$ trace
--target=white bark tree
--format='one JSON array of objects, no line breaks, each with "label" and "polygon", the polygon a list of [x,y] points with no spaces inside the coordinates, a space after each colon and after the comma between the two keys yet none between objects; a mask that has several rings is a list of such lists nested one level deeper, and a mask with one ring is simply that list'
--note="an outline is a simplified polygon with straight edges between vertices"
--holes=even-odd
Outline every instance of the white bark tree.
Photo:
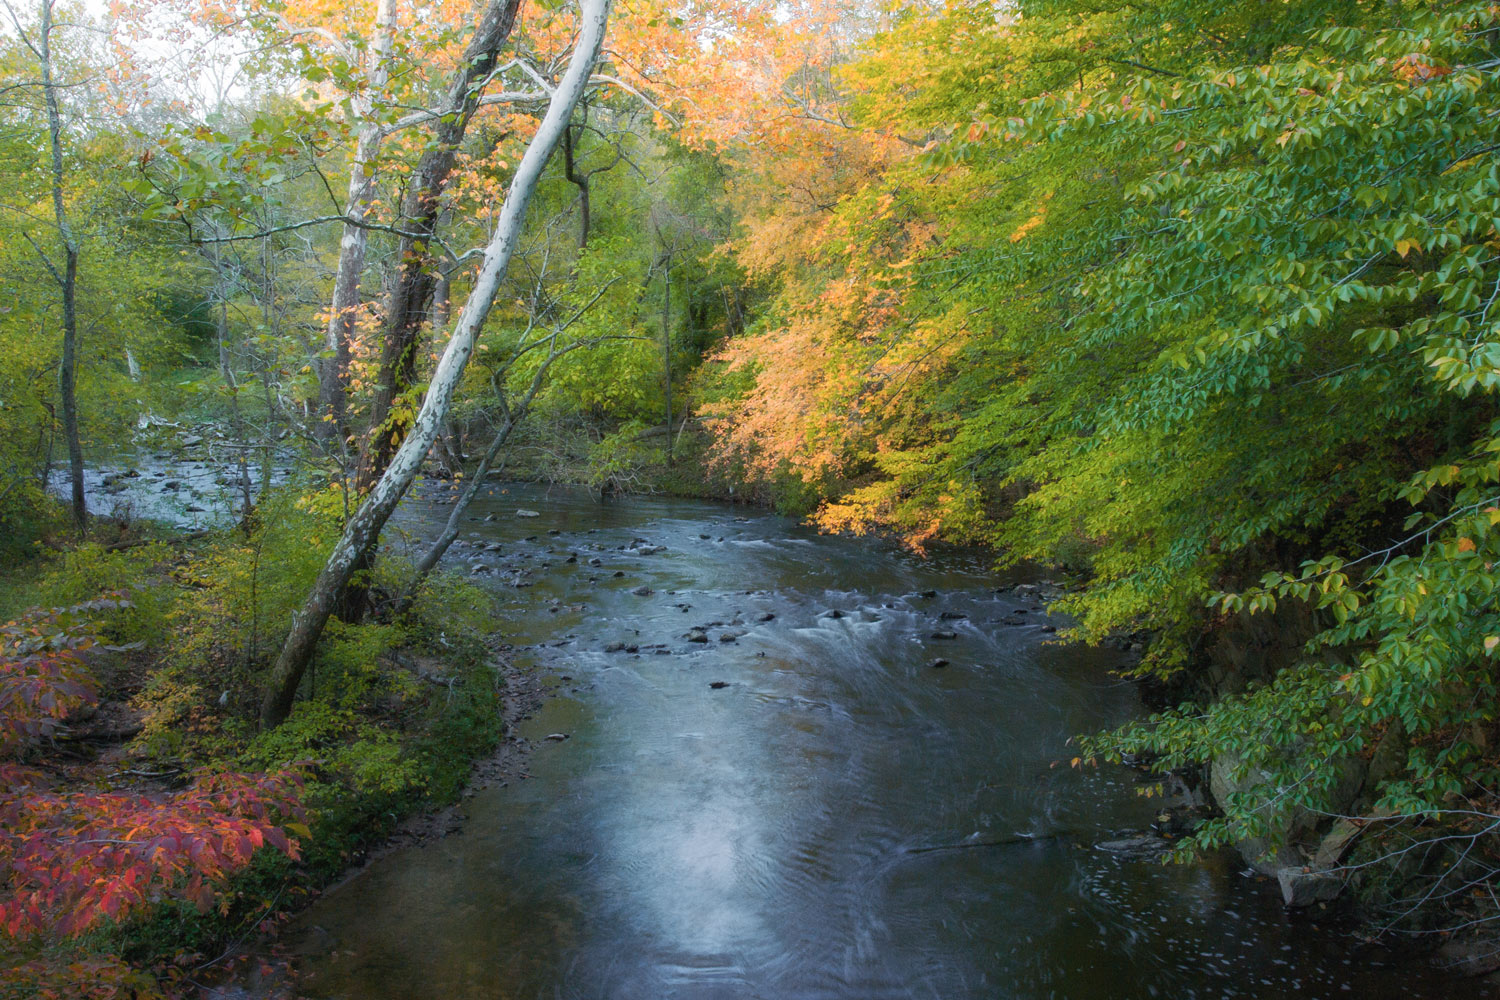
[{"label": "white bark tree", "polygon": [[389,80],[396,19],[396,0],[379,0],[368,57],[365,88],[354,104],[360,122],[348,185],[339,258],[325,336],[325,355],[320,371],[320,420],[315,429],[319,439],[328,442],[345,434],[345,379],[358,308],[369,232],[363,224],[372,200],[375,186],[375,163],[386,127],[375,114],[376,105]]},{"label": "white bark tree", "polygon": [[482,266],[436,367],[413,425],[386,469],[348,523],[307,598],[271,670],[261,708],[261,724],[266,729],[280,724],[290,713],[300,683],[323,630],[361,555],[376,539],[416,475],[446,417],[454,393],[520,238],[527,208],[546,163],[559,142],[587,85],[603,44],[612,0],[580,0],[579,32],[567,70],[552,95],[545,116],[521,160],[501,208],[494,236],[485,249]]}]

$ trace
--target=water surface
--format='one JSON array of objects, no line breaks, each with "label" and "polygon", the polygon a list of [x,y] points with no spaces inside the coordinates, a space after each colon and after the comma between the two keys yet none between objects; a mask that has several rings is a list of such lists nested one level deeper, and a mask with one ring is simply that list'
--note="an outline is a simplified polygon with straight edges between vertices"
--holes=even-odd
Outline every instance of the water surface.
[{"label": "water surface", "polygon": [[[293,931],[309,996],[352,1000],[561,998],[634,1000],[967,998],[1456,997],[1485,995],[1478,986],[1407,965],[1282,910],[1274,888],[1222,858],[1184,867],[1118,857],[1093,845],[1150,826],[1154,804],[1138,796],[1139,776],[1125,769],[1070,770],[1069,736],[1118,723],[1142,711],[1134,688],[1110,674],[1122,654],[1057,645],[1031,591],[1006,589],[980,553],[946,552],[922,560],[879,542],[823,537],[783,518],[691,501],[639,499],[598,503],[581,491],[497,487],[473,507],[464,543],[448,559],[500,593],[519,654],[559,681],[561,692],[524,726],[527,737],[569,736],[537,747],[526,779],[475,796],[462,833],[388,856],[314,906]],[[435,533],[451,493],[439,487],[409,502],[399,524],[417,537]],[[1036,835],[1009,845],[922,852],[920,848]]]}]

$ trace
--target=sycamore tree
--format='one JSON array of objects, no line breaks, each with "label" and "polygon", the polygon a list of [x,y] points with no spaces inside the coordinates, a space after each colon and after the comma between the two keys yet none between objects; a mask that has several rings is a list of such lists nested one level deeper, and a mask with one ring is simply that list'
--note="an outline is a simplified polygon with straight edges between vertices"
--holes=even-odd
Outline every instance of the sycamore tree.
[{"label": "sycamore tree", "polygon": [[503,277],[520,238],[528,204],[547,161],[558,144],[586,87],[602,47],[610,9],[610,0],[585,0],[579,11],[577,39],[567,69],[553,91],[547,111],[518,166],[499,213],[493,238],[486,247],[481,267],[431,379],[428,391],[407,435],[380,478],[350,520],[302,608],[273,667],[260,714],[263,726],[278,725],[289,714],[301,679],[321,633],[363,553],[375,543],[384,524],[415,477],[446,416],[456,386],[475,347],[475,341],[488,316]]}]

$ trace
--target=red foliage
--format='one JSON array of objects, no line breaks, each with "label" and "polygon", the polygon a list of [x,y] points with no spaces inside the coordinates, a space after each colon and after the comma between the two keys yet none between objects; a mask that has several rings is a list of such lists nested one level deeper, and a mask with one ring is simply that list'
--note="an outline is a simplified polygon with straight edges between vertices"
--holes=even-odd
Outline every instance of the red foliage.
[{"label": "red foliage", "polygon": [[[206,774],[184,791],[157,796],[103,792],[49,790],[39,770],[0,761],[0,882],[9,893],[0,902],[0,930],[13,939],[75,936],[103,922],[120,920],[166,898],[189,899],[205,910],[214,904],[214,883],[247,864],[256,850],[266,845],[294,858],[299,854],[295,835],[306,836],[298,776],[289,772],[276,775]],[[71,712],[97,698],[97,687],[80,654],[95,643],[57,614],[29,618],[0,628],[0,751],[12,754],[52,732]]]},{"label": "red foliage", "polygon": [[93,645],[93,639],[72,629],[56,614],[29,616],[0,626],[0,752],[16,750],[19,746],[51,734],[61,720],[97,699],[97,687],[80,654]]},{"label": "red foliage", "polygon": [[289,833],[306,833],[297,799],[300,783],[294,775],[217,774],[204,777],[191,788],[161,799],[116,793],[49,793],[16,786],[0,802],[0,858],[10,895],[0,905],[0,927],[13,938],[78,935],[103,921],[118,920],[166,897],[189,899],[205,911],[214,904],[214,882],[248,863],[255,850],[267,845],[296,858],[299,844]]}]

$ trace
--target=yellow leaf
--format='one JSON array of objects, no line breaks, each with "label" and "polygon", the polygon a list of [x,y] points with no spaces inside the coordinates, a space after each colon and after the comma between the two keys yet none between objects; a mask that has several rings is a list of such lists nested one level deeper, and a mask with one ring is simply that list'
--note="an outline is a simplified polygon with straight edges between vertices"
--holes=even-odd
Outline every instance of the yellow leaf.
[{"label": "yellow leaf", "polygon": [[1500,637],[1494,636],[1490,636],[1485,638],[1483,643],[1485,651],[1488,652],[1493,651],[1497,645],[1500,645]]},{"label": "yellow leaf", "polygon": [[1459,552],[1473,552],[1476,548],[1474,541],[1467,537],[1460,537],[1457,542],[1457,548]]},{"label": "yellow leaf", "polygon": [[1412,250],[1419,249],[1418,244],[1414,241],[1406,239],[1396,241],[1395,246],[1396,251],[1404,260]]}]

